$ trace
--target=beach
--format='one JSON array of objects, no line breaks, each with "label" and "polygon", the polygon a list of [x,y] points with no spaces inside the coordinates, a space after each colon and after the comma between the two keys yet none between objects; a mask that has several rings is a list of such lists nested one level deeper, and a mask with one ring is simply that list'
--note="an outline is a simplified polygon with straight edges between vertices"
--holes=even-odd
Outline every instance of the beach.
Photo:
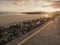
[{"label": "beach", "polygon": [[0,16],[0,26],[3,26],[12,24],[20,22],[29,20],[33,19],[37,19],[41,17],[40,16],[36,14],[37,15],[6,15]]}]

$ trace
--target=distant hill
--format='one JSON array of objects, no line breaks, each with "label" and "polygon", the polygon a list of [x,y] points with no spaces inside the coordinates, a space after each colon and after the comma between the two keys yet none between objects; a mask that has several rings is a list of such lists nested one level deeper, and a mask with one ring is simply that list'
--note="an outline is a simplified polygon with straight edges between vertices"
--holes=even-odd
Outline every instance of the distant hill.
[{"label": "distant hill", "polygon": [[45,12],[23,12],[23,14],[43,14],[47,12]]}]

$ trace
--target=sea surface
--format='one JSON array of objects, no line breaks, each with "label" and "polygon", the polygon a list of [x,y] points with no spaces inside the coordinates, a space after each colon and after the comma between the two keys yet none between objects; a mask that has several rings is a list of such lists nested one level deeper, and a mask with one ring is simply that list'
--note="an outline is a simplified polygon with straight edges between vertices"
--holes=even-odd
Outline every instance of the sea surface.
[{"label": "sea surface", "polygon": [[7,15],[20,15],[22,13],[20,12],[0,12],[0,16]]},{"label": "sea surface", "polygon": [[24,21],[33,20],[31,19],[36,19],[40,18],[40,15],[38,14],[22,14],[19,12],[0,12],[0,28],[2,26],[9,25],[20,22]]}]

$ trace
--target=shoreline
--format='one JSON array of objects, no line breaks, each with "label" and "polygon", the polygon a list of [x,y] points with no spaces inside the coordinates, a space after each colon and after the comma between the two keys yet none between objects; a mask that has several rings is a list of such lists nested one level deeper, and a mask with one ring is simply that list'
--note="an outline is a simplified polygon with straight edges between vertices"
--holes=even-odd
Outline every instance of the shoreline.
[{"label": "shoreline", "polygon": [[23,21],[28,20],[36,19],[40,18],[40,15],[3,15],[5,16],[0,16],[0,26],[4,26],[5,25],[14,23]]}]

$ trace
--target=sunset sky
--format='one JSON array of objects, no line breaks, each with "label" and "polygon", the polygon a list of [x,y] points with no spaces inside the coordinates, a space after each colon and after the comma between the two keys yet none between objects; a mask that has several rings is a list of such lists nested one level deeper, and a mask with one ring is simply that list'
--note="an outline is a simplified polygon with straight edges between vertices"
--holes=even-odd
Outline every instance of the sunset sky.
[{"label": "sunset sky", "polygon": [[[58,3],[55,2],[56,0],[53,1],[52,0],[48,0],[48,1],[47,0],[0,0],[0,12],[26,12],[26,11],[29,11],[30,12],[30,11],[42,11],[47,9],[47,10],[53,10],[54,9],[55,10],[55,9],[58,9],[59,10],[60,7],[58,7],[59,6]],[[56,4],[55,6],[54,4]],[[55,7],[57,7],[55,8]],[[58,1],[57,1],[58,2]],[[54,2],[54,3],[53,3]],[[52,6],[51,6],[52,5]]]}]

